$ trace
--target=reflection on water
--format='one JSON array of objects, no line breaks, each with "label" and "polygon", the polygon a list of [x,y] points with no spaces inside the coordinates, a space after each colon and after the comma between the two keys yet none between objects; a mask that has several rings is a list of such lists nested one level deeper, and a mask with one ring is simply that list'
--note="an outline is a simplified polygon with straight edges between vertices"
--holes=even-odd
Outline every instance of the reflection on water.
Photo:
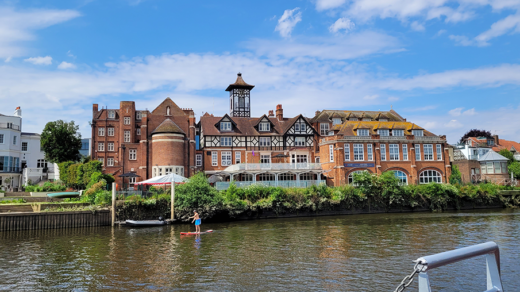
[{"label": "reflection on water", "polygon": [[[209,234],[180,237],[179,232],[189,230],[193,226],[185,225],[144,228],[108,227],[10,232],[0,233],[0,290],[76,290],[80,291],[173,289],[191,291],[196,289],[245,291],[262,290],[391,291],[413,268],[412,260],[421,256],[493,240],[501,247],[502,277],[506,291],[515,291],[520,285],[520,254],[519,243],[520,211],[513,210],[471,211],[469,212],[387,214],[281,219],[204,224],[203,228],[216,230]],[[481,257],[431,271],[430,276],[434,291],[482,291],[486,289],[485,259]],[[416,281],[409,291],[417,291]]]}]

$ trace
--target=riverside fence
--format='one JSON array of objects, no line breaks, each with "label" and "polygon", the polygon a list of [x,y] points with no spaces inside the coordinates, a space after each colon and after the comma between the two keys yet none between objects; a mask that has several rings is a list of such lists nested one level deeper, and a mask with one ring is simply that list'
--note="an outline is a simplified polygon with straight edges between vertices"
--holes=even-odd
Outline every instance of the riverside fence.
[{"label": "riverside fence", "polygon": [[71,228],[84,227],[107,226],[111,226],[111,217],[110,210],[100,210],[96,211],[57,212],[25,213],[0,213],[0,231],[36,230],[41,229],[48,229]]}]

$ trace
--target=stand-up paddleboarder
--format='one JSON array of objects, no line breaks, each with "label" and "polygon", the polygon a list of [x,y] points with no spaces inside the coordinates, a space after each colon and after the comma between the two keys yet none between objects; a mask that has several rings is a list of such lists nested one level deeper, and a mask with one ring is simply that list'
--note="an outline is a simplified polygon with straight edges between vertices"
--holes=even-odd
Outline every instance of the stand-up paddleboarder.
[{"label": "stand-up paddleboarder", "polygon": [[190,217],[189,218],[189,219],[193,218],[192,223],[195,223],[196,231],[196,233],[200,233],[200,228],[201,220],[199,216],[199,215],[195,209],[194,211],[194,216]]}]

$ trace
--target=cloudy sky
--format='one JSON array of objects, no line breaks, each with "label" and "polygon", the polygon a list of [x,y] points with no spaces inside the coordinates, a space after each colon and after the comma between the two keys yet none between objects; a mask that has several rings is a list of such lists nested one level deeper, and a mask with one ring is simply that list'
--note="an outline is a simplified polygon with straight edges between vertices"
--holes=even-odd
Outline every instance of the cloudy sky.
[{"label": "cloudy sky", "polygon": [[312,117],[315,111],[325,109],[388,110],[392,107],[403,116],[439,135],[447,135],[451,144],[470,128],[484,129],[508,139],[520,141],[520,0],[329,0],[244,1],[96,0],[17,0],[0,1],[0,113],[12,114],[16,106],[23,107],[24,131],[41,132],[46,122],[59,119],[77,121],[84,137],[90,137],[91,104],[97,103],[102,107],[117,108],[121,100],[135,100],[138,108],[153,110],[165,97],[170,97],[181,107],[193,108],[199,117],[204,111],[220,115],[227,112],[228,96],[224,89],[236,80],[236,72],[242,72],[246,82],[256,85],[252,92],[252,112],[256,117],[282,103],[286,115],[304,114]]}]

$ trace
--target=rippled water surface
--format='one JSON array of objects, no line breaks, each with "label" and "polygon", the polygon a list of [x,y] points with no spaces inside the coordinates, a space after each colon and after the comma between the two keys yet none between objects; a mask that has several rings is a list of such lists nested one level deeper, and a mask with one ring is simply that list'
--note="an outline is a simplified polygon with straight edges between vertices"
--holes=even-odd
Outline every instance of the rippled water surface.
[{"label": "rippled water surface", "polygon": [[[16,291],[55,290],[95,291],[106,290],[172,290],[293,291],[392,291],[413,268],[412,260],[422,256],[488,241],[497,241],[501,250],[502,279],[505,291],[520,291],[520,210],[493,210],[464,212],[361,215],[244,221],[202,225],[202,229],[214,229],[215,233],[194,237],[180,237],[179,232],[194,228],[188,225],[180,225],[148,228],[108,227],[33,231],[0,232],[0,290]],[[485,259],[481,257],[441,268],[430,272],[433,291],[486,291]],[[417,291],[417,281],[406,291]]]}]

